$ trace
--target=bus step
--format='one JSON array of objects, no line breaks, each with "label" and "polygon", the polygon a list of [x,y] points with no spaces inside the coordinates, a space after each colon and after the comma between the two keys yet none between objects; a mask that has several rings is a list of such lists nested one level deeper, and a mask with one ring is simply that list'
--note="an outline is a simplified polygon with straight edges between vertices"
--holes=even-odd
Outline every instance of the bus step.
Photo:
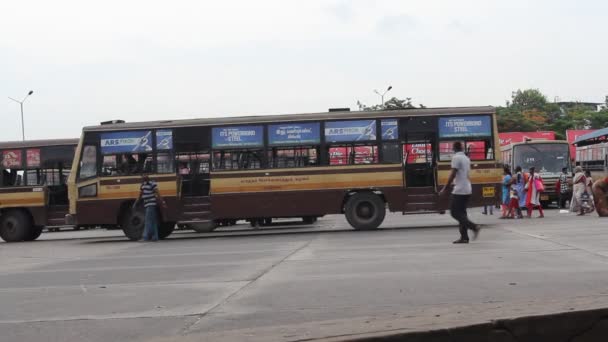
[{"label": "bus step", "polygon": [[423,210],[419,211],[404,211],[403,210],[402,215],[413,215],[428,214],[432,214],[441,213],[441,211],[433,210]]},{"label": "bus step", "polygon": [[49,218],[48,217],[46,226],[66,226],[66,222],[64,217],[60,217],[62,218]]},{"label": "bus step", "polygon": [[202,219],[204,220],[181,220],[176,223],[181,224],[190,224],[205,223],[209,223],[214,221],[212,220]]}]

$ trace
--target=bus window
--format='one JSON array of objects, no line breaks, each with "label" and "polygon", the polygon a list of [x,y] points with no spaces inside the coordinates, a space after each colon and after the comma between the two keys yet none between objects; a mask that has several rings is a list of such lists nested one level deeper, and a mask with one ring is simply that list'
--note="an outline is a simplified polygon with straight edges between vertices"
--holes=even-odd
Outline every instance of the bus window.
[{"label": "bus window", "polygon": [[400,148],[400,143],[396,142],[390,142],[388,143],[383,143],[382,146],[383,158],[382,162],[385,163],[400,163],[401,161]]},{"label": "bus window", "polygon": [[258,169],[262,168],[262,164],[263,150],[235,150],[227,151],[223,150],[221,151],[215,151],[213,157],[214,170],[239,170]]},{"label": "bus window", "polygon": [[160,151],[157,155],[156,167],[158,173],[167,174],[174,173],[175,171],[175,166],[174,159],[171,153],[160,153]]},{"label": "bus window", "polygon": [[273,148],[268,151],[268,159],[269,167],[274,168],[282,168],[305,167],[318,165],[318,157],[317,148],[309,147],[288,147],[284,148]]},{"label": "bus window", "polygon": [[348,145],[344,146],[333,146],[328,148],[328,150],[330,165],[352,165],[371,164],[375,164],[379,162],[378,155],[378,149],[377,145]]},{"label": "bus window", "polygon": [[97,175],[97,147],[93,145],[85,145],[83,151],[81,165],[80,164],[79,178],[82,179],[93,177]]},{"label": "bus window", "polygon": [[113,155],[104,155],[102,167],[104,176],[136,175],[144,173],[152,173],[152,155],[145,153],[136,154],[126,153],[121,154]]},{"label": "bus window", "polygon": [[[457,141],[445,141],[440,143],[439,148],[439,160],[442,161],[451,161],[453,154],[454,156],[453,148],[453,144]],[[463,143],[464,144],[465,143],[461,141],[461,143]]]}]

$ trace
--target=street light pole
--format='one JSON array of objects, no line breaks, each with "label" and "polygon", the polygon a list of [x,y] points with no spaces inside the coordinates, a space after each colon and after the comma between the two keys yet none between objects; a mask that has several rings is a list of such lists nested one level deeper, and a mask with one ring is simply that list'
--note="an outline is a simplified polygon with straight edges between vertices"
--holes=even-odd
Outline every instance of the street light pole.
[{"label": "street light pole", "polygon": [[382,93],[378,92],[378,90],[374,89],[374,92],[380,96],[381,98],[381,105],[383,109],[385,108],[385,104],[384,99],[385,94],[391,90],[392,88],[392,86],[390,86]]},{"label": "street light pole", "polygon": [[21,119],[22,127],[22,140],[25,141],[25,137],[24,120],[23,104],[29,96],[33,94],[33,90],[30,90],[26,96],[20,101],[13,98],[9,97],[8,98],[20,104]]}]

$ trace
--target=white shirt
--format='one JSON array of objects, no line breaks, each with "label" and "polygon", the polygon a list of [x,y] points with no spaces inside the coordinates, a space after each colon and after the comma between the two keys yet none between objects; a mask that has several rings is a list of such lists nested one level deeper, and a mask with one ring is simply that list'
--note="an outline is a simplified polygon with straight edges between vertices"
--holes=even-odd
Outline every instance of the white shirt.
[{"label": "white shirt", "polygon": [[471,183],[469,179],[470,165],[470,161],[468,157],[462,152],[458,152],[452,157],[451,166],[452,169],[458,169],[454,181],[454,185],[453,189],[452,194],[461,195],[472,195],[472,187]]}]

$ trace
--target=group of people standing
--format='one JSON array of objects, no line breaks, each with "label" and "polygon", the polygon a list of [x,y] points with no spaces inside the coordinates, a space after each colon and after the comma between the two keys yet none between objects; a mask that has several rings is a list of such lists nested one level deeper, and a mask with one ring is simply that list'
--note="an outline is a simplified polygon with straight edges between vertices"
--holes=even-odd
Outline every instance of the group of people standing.
[{"label": "group of people standing", "polygon": [[513,174],[508,166],[505,166],[503,174],[501,206],[502,210],[501,218],[505,219],[512,218],[525,218],[521,209],[526,209],[526,217],[530,218],[535,208],[539,211],[539,218],[543,218],[544,214],[540,199],[541,194],[545,189],[543,181],[539,174],[536,171],[534,167],[530,168],[528,173],[523,172],[521,167],[517,166]]},{"label": "group of people standing", "polygon": [[[517,218],[525,218],[521,210],[526,210],[526,217],[531,217],[535,208],[539,211],[539,218],[543,218],[544,214],[541,202],[541,194],[546,191],[544,182],[542,178],[532,166],[527,173],[523,172],[521,167],[517,166],[513,174],[508,166],[505,166],[503,174],[501,204],[502,212],[501,219]],[[560,208],[564,208],[568,201],[570,211],[583,215],[593,211],[593,198],[592,191],[593,181],[589,171],[584,171],[580,166],[576,166],[572,180],[569,180],[567,168],[563,168],[556,188],[559,193],[558,204]],[[484,214],[487,214],[487,208],[484,208]],[[572,185],[572,191],[569,190]]]}]

